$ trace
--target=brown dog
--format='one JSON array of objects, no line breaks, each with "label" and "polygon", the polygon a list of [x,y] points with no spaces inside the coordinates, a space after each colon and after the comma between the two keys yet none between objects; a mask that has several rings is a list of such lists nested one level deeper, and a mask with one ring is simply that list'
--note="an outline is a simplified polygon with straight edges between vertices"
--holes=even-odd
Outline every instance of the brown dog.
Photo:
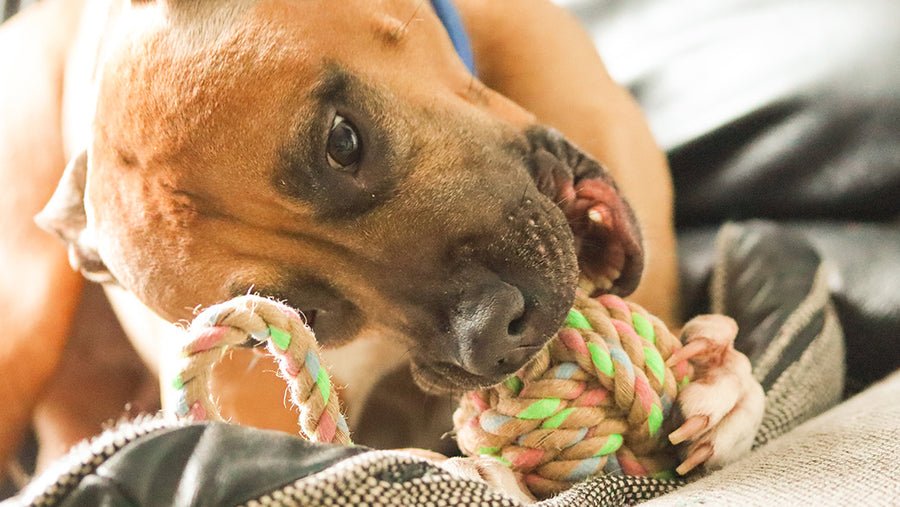
[{"label": "brown dog", "polygon": [[[8,22],[0,31],[0,69],[16,69],[0,83],[0,183],[9,197],[2,200],[0,319],[8,325],[0,342],[1,373],[0,460],[9,457],[33,413],[54,414],[52,425],[40,425],[42,442],[64,446],[95,431],[97,423],[117,415],[138,387],[124,388],[113,379],[55,389],[70,371],[91,371],[93,361],[72,365],[62,351],[79,323],[72,321],[84,284],[69,262],[90,279],[104,282],[130,339],[152,371],[167,370],[176,334],[167,323],[190,319],[196,309],[249,291],[283,299],[307,315],[331,362],[354,427],[376,381],[410,361],[417,383],[432,391],[460,390],[493,383],[519,368],[553,334],[571,304],[580,269],[595,289],[627,294],[635,290],[646,263],[646,283],[634,298],[671,323],[675,277],[670,186],[665,163],[632,99],[609,79],[592,45],[570,16],[545,1],[457,0],[471,39],[480,81],[461,62],[429,2],[420,0],[203,0],[48,0]],[[237,354],[219,369],[222,411],[238,421],[294,431],[294,415],[281,408],[285,386],[252,354]],[[372,441],[389,445],[430,445],[427,441],[391,428],[402,440]],[[37,222],[65,239],[69,253],[31,219],[43,208]],[[643,227],[645,242],[623,194],[628,196]],[[588,153],[612,169],[622,195],[611,177]]]}]

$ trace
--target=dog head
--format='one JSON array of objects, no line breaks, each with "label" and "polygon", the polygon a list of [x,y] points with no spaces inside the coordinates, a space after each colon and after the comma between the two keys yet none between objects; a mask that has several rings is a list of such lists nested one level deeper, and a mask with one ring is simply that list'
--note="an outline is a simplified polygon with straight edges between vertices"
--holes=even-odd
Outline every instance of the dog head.
[{"label": "dog head", "polygon": [[641,239],[632,212],[603,168],[554,131],[537,125],[532,115],[478,82],[465,68],[428,3],[413,0],[184,2],[176,0],[127,6],[104,38],[91,147],[70,166],[56,196],[37,220],[69,241],[72,260],[91,278],[115,280],[168,321],[190,318],[195,308],[249,292],[276,297],[303,311],[324,347],[336,347],[371,332],[406,346],[420,384],[433,390],[466,389],[495,383],[522,366],[555,332],[573,302],[580,268],[607,289],[624,295],[636,287],[642,267]]}]

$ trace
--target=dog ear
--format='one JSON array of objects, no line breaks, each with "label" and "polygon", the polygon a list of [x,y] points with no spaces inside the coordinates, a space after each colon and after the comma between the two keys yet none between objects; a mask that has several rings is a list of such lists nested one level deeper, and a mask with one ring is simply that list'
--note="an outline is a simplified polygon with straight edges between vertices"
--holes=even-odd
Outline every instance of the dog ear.
[{"label": "dog ear", "polygon": [[96,247],[93,231],[88,228],[84,204],[88,159],[87,150],[80,153],[69,162],[53,195],[43,209],[34,219],[39,227],[60,237],[68,245],[69,261],[73,268],[82,272],[84,276],[90,280],[101,283],[115,281],[103,262]]}]

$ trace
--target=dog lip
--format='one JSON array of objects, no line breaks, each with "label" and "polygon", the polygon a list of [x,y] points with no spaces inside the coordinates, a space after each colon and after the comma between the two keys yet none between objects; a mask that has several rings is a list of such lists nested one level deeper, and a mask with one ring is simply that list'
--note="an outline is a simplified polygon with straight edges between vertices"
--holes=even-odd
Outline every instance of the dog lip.
[{"label": "dog lip", "polygon": [[314,331],[315,331],[316,321],[316,317],[319,311],[315,309],[307,309],[305,310],[300,310],[299,313],[304,322],[305,325]]},{"label": "dog lip", "polygon": [[518,367],[520,368],[529,362],[533,357],[533,355],[540,351],[544,346],[544,344],[533,344],[531,345],[523,345],[515,347],[511,350],[515,352],[523,351],[528,353],[528,360]]},{"label": "dog lip", "polygon": [[522,359],[508,365],[502,372],[491,376],[478,375],[468,371],[455,361],[437,360],[431,360],[425,357],[415,357],[411,360],[413,375],[420,387],[427,391],[438,393],[455,393],[477,389],[483,389],[500,383],[516,373],[531,362],[555,334],[555,332],[544,339],[531,340],[527,343],[510,348],[509,351]]},{"label": "dog lip", "polygon": [[[618,190],[614,181],[604,167],[569,141],[558,130],[542,127],[532,127],[524,133],[530,146],[529,172],[539,191],[558,204],[563,209],[578,244],[578,257],[581,270],[590,277],[609,280],[597,287],[596,293],[609,293],[626,296],[635,290],[640,281],[644,265],[644,254],[640,230],[632,210]],[[606,218],[606,223],[598,222],[599,218]]]},{"label": "dog lip", "polygon": [[626,251],[626,260],[621,272],[620,276],[613,280],[613,285],[609,292],[616,295],[624,297],[635,291],[641,280],[644,267],[644,259],[642,246],[634,240],[624,241],[624,247]]},{"label": "dog lip", "polygon": [[113,275],[112,275],[103,261],[96,252],[83,248],[79,243],[71,243],[68,249],[68,253],[70,265],[81,273],[86,279],[96,283],[112,284],[118,282]]},{"label": "dog lip", "polygon": [[576,184],[578,197],[577,201],[572,207],[570,219],[577,220],[581,215],[587,219],[581,221],[580,232],[576,234],[580,241],[579,258],[584,272],[590,279],[602,281],[595,292],[600,293],[606,292],[622,296],[626,296],[635,290],[640,281],[643,270],[644,256],[641,235],[632,211],[613,185],[601,178],[591,178],[582,180]]},{"label": "dog lip", "polygon": [[[413,360],[412,370],[415,381],[423,390],[438,394],[458,393],[473,390],[486,388],[500,383],[514,374],[533,359],[533,354],[529,354],[527,360],[509,373],[488,377],[481,376],[470,373],[460,366],[452,363],[443,361],[433,362],[420,362]],[[517,347],[513,350],[526,349],[534,349],[534,353],[540,350],[542,346],[527,346]]]}]

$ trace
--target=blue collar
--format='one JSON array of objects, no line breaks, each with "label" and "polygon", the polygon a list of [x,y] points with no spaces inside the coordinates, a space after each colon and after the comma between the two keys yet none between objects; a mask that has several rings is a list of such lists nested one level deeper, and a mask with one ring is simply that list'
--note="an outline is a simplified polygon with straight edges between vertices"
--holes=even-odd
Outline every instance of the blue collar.
[{"label": "blue collar", "polygon": [[452,43],[456,51],[470,72],[475,74],[475,68],[473,55],[469,39],[461,19],[456,9],[451,0],[431,0],[432,5],[438,16],[448,33]]}]

